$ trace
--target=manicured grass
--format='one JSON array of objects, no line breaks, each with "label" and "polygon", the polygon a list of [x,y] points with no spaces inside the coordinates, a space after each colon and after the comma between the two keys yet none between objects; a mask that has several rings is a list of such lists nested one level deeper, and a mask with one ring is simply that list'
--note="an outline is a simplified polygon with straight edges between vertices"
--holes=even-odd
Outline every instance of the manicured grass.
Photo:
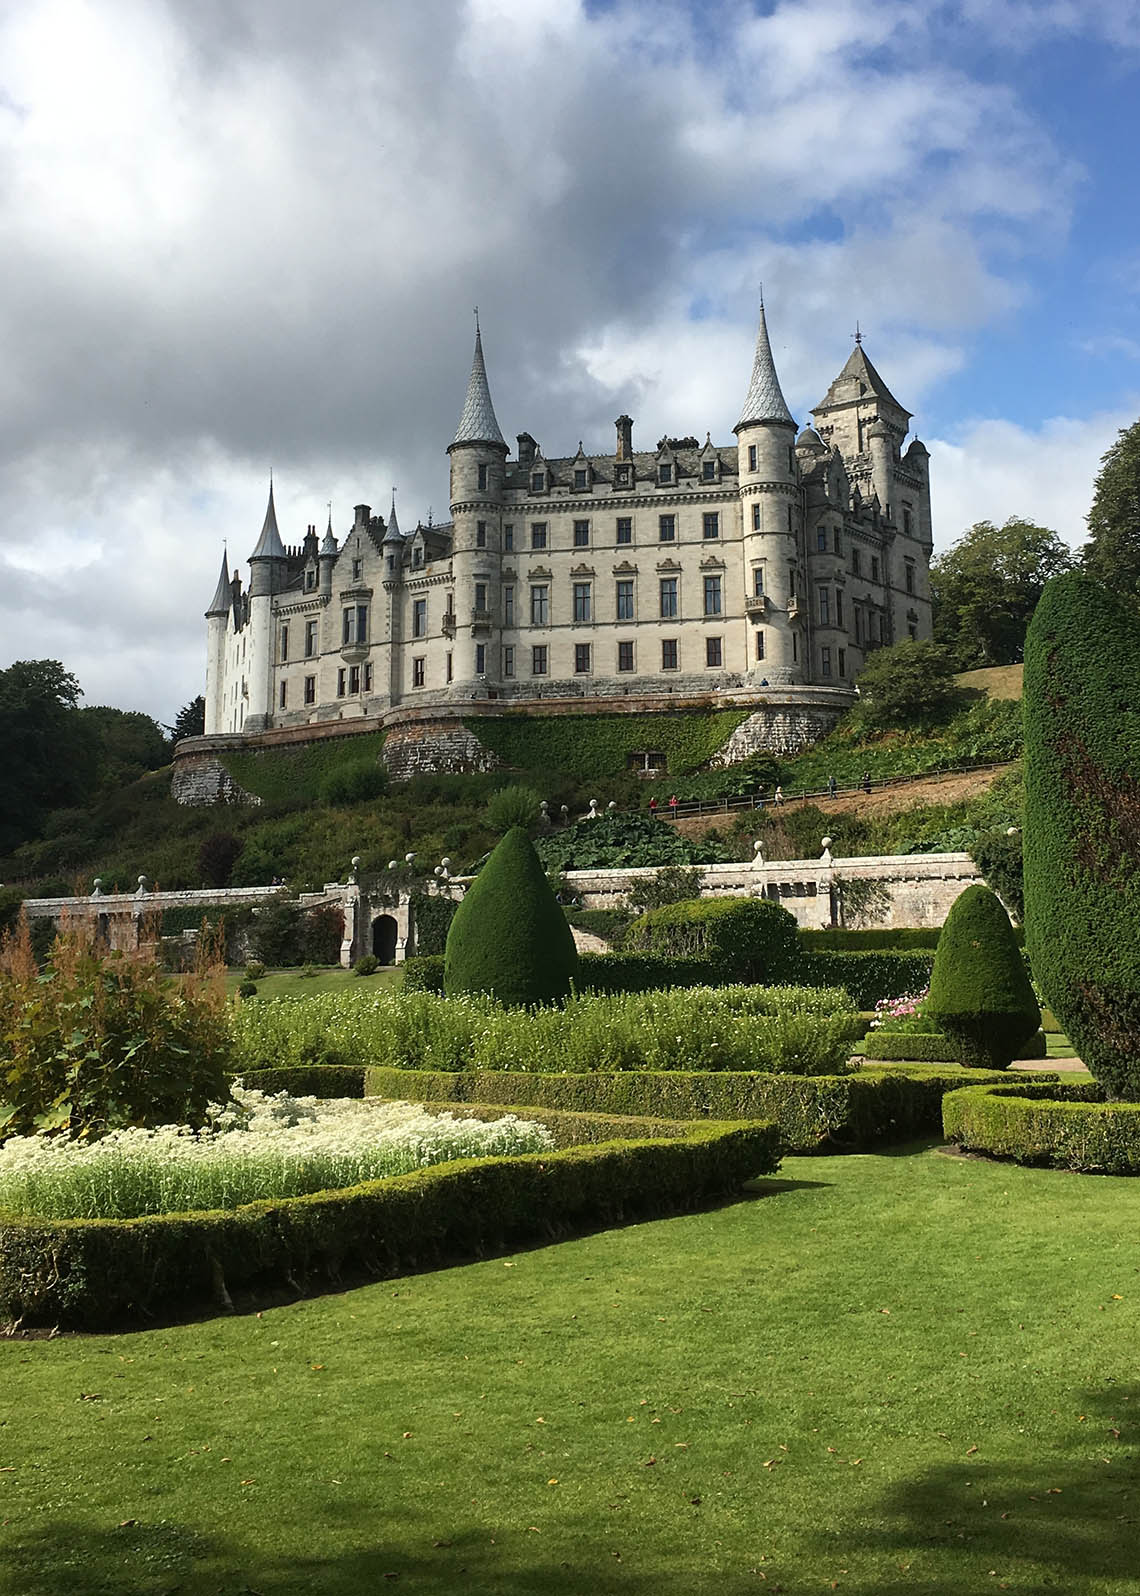
[{"label": "manicured grass", "polygon": [[234,1319],[123,1336],[0,1342],[0,1590],[28,1596],[161,1593],[362,1596],[393,1586],[421,1592],[722,1593],[1062,1591],[1092,1596],[1135,1592],[1139,1387],[1136,1371],[1140,1182],[1049,1173],[910,1150],[895,1155],[787,1160],[781,1181],[719,1211],[651,1223]]},{"label": "manicured grass", "polygon": [[[357,977],[349,970],[334,966],[320,968],[314,976],[303,977],[298,969],[269,970],[264,977],[257,981],[257,997],[304,997],[323,992],[338,991],[343,989],[367,991],[383,986],[398,986],[402,979],[402,970],[399,966],[382,967],[369,977]],[[226,977],[227,991],[232,994],[245,979],[244,969],[227,970]]]}]

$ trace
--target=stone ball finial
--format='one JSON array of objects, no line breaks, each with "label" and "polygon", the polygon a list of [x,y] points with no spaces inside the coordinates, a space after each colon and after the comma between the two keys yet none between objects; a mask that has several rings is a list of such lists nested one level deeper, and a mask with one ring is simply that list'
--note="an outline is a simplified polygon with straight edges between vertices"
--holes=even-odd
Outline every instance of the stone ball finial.
[{"label": "stone ball finial", "polygon": [[393,859],[388,862],[388,870],[394,870],[398,868],[399,860]]},{"label": "stone ball finial", "polygon": [[440,879],[445,873],[442,865],[437,865],[433,870],[433,876]]},{"label": "stone ball finial", "polygon": [[607,812],[612,812],[618,808],[616,801],[612,800],[607,804]]},{"label": "stone ball finial", "polygon": [[94,877],[92,897],[98,897],[103,896],[103,883],[102,878]]},{"label": "stone ball finial", "polygon": [[148,885],[148,877],[144,874],[140,874],[137,878],[137,884],[139,892],[145,893]]},{"label": "stone ball finial", "polygon": [[353,871],[358,870],[361,863],[361,856],[356,855],[351,858],[351,864]]},{"label": "stone ball finial", "polygon": [[404,857],[404,862],[410,865],[414,861],[417,856],[414,852],[407,852]]},{"label": "stone ball finial", "polygon": [[445,871],[450,871],[452,863],[452,860],[448,857],[442,857],[441,863]]}]

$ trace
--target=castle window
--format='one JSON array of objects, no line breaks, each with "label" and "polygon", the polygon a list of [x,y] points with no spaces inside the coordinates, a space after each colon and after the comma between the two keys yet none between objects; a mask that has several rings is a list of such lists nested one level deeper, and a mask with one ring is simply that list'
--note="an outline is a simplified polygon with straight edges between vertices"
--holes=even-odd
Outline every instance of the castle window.
[{"label": "castle window", "polygon": [[363,571],[363,562],[362,558],[355,558],[352,562],[352,579],[356,581],[361,579]]},{"label": "castle window", "polygon": [[722,580],[720,576],[704,576],[704,615],[709,616],[719,616],[722,612]]},{"label": "castle window", "polygon": [[587,582],[573,583],[573,615],[575,623],[588,622],[591,618],[591,584]]},{"label": "castle window", "polygon": [[514,529],[513,524],[504,525],[503,534],[503,543],[504,551],[509,552],[513,552],[514,548]]},{"label": "castle window", "polygon": [[587,547],[589,543],[589,520],[575,520],[573,527],[573,547]]},{"label": "castle window", "polygon": [[912,595],[915,591],[915,567],[913,563],[908,561],[905,565],[905,578],[906,592]]},{"label": "castle window", "polygon": [[838,674],[840,678],[845,678],[846,674],[846,650],[840,647],[837,652],[838,666]]},{"label": "castle window", "polygon": [[798,634],[794,629],[792,632],[792,657],[793,663],[798,662]]},{"label": "castle window", "polygon": [[821,660],[821,674],[825,677],[830,677],[832,673],[831,658],[831,649],[828,647],[822,647],[820,656]]},{"label": "castle window", "polygon": [[622,672],[632,672],[634,668],[634,641],[619,641],[617,648],[617,671]]},{"label": "castle window", "polygon": [[345,607],[342,614],[342,646],[349,646],[366,643],[368,635],[368,607],[365,605]]},{"label": "castle window", "polygon": [[903,532],[905,536],[909,537],[913,536],[913,518],[911,506],[903,505]]},{"label": "castle window", "polygon": [[513,678],[515,675],[515,649],[513,645],[506,645],[503,649],[503,674],[505,678]]},{"label": "castle window", "polygon": [[758,662],[765,659],[766,645],[765,634],[763,629],[757,629],[755,636],[755,656]]},{"label": "castle window", "polygon": [[413,569],[421,568],[423,562],[423,553],[421,548],[415,547],[412,553],[412,563]]},{"label": "castle window", "polygon": [[413,601],[413,637],[418,638],[425,636],[427,631],[427,602],[425,598]]},{"label": "castle window", "polygon": [[629,485],[630,478],[628,465],[620,464],[615,467],[614,478],[615,487],[625,487]]},{"label": "castle window", "polygon": [[486,525],[485,521],[478,521],[476,525],[476,547],[480,549],[485,549],[487,545],[487,538]]},{"label": "castle window", "polygon": [[364,663],[363,672],[363,687],[365,692],[371,692],[373,684],[373,664],[369,661]]},{"label": "castle window", "polygon": [[488,483],[488,469],[486,463],[478,465],[478,491],[486,491]]},{"label": "castle window", "polygon": [[712,459],[707,459],[702,462],[702,479],[705,481],[715,481],[716,473],[716,461]]},{"label": "castle window", "polygon": [[661,618],[676,618],[678,614],[678,579],[674,577],[660,579],[660,612]]},{"label": "castle window", "polygon": [[337,675],[337,697],[342,699],[345,695],[346,689],[346,672],[344,668],[339,668]]},{"label": "castle window", "polygon": [[762,597],[764,593],[764,571],[763,567],[755,567],[753,573],[753,592],[755,597]]},{"label": "castle window", "polygon": [[475,647],[475,674],[481,676],[486,674],[486,645],[482,643],[477,643]]},{"label": "castle window", "polygon": [[789,600],[795,600],[797,595],[797,573],[795,565],[790,565],[788,569],[788,584]]},{"label": "castle window", "polygon": [[834,553],[838,556],[842,557],[842,550],[841,531],[839,527],[834,528]]},{"label": "castle window", "polygon": [[389,556],[387,560],[387,569],[390,576],[394,574],[395,568],[395,560],[393,556]]},{"label": "castle window", "polygon": [[663,639],[662,644],[662,670],[676,670],[678,666],[678,645],[676,639]]},{"label": "castle window", "polygon": [[308,620],[305,625],[305,658],[311,658],[317,653],[317,636],[318,624],[316,620]]},{"label": "castle window", "polygon": [[668,484],[672,482],[672,467],[671,463],[665,462],[660,462],[658,469],[658,480],[660,484]]},{"label": "castle window", "polygon": [[861,574],[861,551],[853,546],[851,556],[851,569],[853,575],[858,576]]},{"label": "castle window", "polygon": [[757,446],[751,443],[748,447],[748,468],[751,473],[757,471],[757,462],[758,458],[757,451]]},{"label": "castle window", "polygon": [[817,530],[817,552],[827,552],[827,529],[821,526]]},{"label": "castle window", "polygon": [[591,653],[591,648],[589,644],[575,644],[575,661],[574,668],[576,674],[590,673],[591,663],[590,659]]},{"label": "castle window", "polygon": [[723,664],[722,649],[722,639],[718,637],[707,637],[705,641],[706,645],[706,667],[719,667]]},{"label": "castle window", "polygon": [[670,542],[675,540],[675,516],[671,514],[659,516],[659,542]]},{"label": "castle window", "polygon": [[621,620],[632,620],[634,616],[634,583],[632,579],[621,579],[616,584],[616,619]]},{"label": "castle window", "polygon": [[474,607],[476,611],[486,612],[488,608],[487,599],[487,584],[483,582],[477,582],[474,587]]},{"label": "castle window", "polygon": [[719,512],[704,512],[703,517],[703,540],[710,540],[719,538]]},{"label": "castle window", "polygon": [[282,625],[280,629],[280,660],[283,662],[288,660],[288,644],[289,632],[288,625]]},{"label": "castle window", "polygon": [[426,660],[423,656],[412,658],[412,687],[421,688],[425,685],[426,673]]},{"label": "castle window", "polygon": [[830,625],[829,589],[821,586],[818,590],[818,615],[819,623],[824,626]]},{"label": "castle window", "polygon": [[539,472],[532,473],[531,480],[531,491],[535,493],[540,493],[544,491],[546,479],[545,472]]},{"label": "castle window", "polygon": [[843,611],[843,594],[841,590],[837,589],[835,595],[835,620],[836,626],[841,628],[844,626]]},{"label": "castle window", "polygon": [[755,531],[761,531],[761,506],[759,500],[753,502],[752,507],[752,529]]},{"label": "castle window", "polygon": [[586,469],[578,468],[574,472],[574,488],[577,490],[585,489],[588,485],[588,473]]},{"label": "castle window", "polygon": [[880,580],[880,563],[878,557],[872,556],[871,563],[871,580],[877,584]]},{"label": "castle window", "polygon": [[503,624],[509,628],[515,624],[515,589],[513,585],[507,585],[502,588],[503,611]]},{"label": "castle window", "polygon": [[547,625],[549,621],[549,585],[533,585],[530,590],[531,618],[531,625]]},{"label": "castle window", "polygon": [[450,652],[445,655],[445,675],[447,683],[451,683],[453,679],[453,656]]},{"label": "castle window", "polygon": [[352,695],[359,693],[361,684],[361,674],[359,665],[354,665],[349,668],[349,694]]},{"label": "castle window", "polygon": [[616,543],[620,545],[632,543],[632,518],[624,517],[616,519]]},{"label": "castle window", "polygon": [[532,648],[532,675],[537,676],[548,674],[548,645],[537,645]]},{"label": "castle window", "polygon": [[316,700],[316,677],[313,675],[309,675],[304,678],[304,701],[305,705],[313,705]]},{"label": "castle window", "polygon": [[855,642],[857,646],[861,646],[863,639],[863,614],[861,610],[856,607],[854,613]]},{"label": "castle window", "polygon": [[279,708],[283,710],[287,707],[287,682],[281,681],[279,685]]},{"label": "castle window", "polygon": [[795,471],[795,459],[793,446],[789,446],[787,450],[787,455],[788,471],[790,475],[794,475]]},{"label": "castle window", "polygon": [[311,591],[316,587],[317,577],[317,571],[311,568],[306,570],[305,577],[305,587],[306,591]]},{"label": "castle window", "polygon": [[787,507],[787,529],[789,533],[794,532],[794,516],[793,507],[790,503]]},{"label": "castle window", "polygon": [[547,546],[547,523],[531,523],[531,550],[544,550]]}]

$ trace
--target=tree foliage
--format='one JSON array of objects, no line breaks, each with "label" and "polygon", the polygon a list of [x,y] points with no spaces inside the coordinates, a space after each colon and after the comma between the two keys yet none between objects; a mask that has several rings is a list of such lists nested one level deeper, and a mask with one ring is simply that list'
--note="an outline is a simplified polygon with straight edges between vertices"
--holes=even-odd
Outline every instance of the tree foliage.
[{"label": "tree foliage", "polygon": [[857,679],[861,700],[856,715],[862,729],[881,730],[899,727],[908,728],[945,719],[960,705],[963,695],[954,678],[955,666],[948,652],[933,642],[907,639],[891,647],[878,649],[868,659]]},{"label": "tree foliage", "polygon": [[527,785],[511,785],[500,789],[493,794],[487,803],[486,816],[489,829],[502,835],[517,825],[529,829],[538,819],[542,800],[537,791]]},{"label": "tree foliage", "polygon": [[38,833],[49,810],[85,799],[95,782],[99,756],[97,736],[78,711],[79,681],[56,660],[18,661],[0,673],[0,745],[5,753],[0,765],[0,852],[7,852]]},{"label": "tree foliage", "polygon": [[79,712],[83,725],[92,732],[97,746],[97,781],[100,791],[113,790],[167,764],[170,758],[170,746],[159,724],[143,712],[122,710],[108,706],[84,706]]},{"label": "tree foliage", "polygon": [[1081,552],[1081,565],[1086,574],[1112,592],[1127,595],[1134,600],[1140,599],[1140,424],[1140,419],[1119,432],[1116,440],[1102,458],[1100,471],[1095,481],[1093,501],[1088,518],[1089,540]]},{"label": "tree foliage", "polygon": [[174,725],[170,729],[172,741],[176,742],[185,738],[204,735],[205,727],[205,700],[202,695],[198,695],[179,710]]},{"label": "tree foliage", "polygon": [[1026,799],[1024,833],[1025,924],[1033,970],[1044,996],[1088,1068],[1113,1096],[1140,1101],[1140,628],[1132,607],[1083,574],[1071,573],[1050,584],[1030,627],[1025,666]]},{"label": "tree foliage", "polygon": [[1073,566],[1073,555],[1057,532],[1014,516],[999,527],[988,521],[978,522],[931,565],[931,592],[934,615],[934,639],[947,649],[959,670],[1021,662],[1028,625],[1047,581]]}]

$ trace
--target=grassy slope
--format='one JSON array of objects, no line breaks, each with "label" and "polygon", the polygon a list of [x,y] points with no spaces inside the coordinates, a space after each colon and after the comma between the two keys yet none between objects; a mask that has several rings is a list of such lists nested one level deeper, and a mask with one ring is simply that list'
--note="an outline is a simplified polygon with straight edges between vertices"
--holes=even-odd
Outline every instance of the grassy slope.
[{"label": "grassy slope", "polygon": [[393,1579],[415,1592],[598,1593],[878,1592],[1057,1591],[1094,1596],[1135,1592],[1137,1274],[1132,1239],[1140,1222],[1140,1182],[1034,1171],[925,1154],[789,1160],[770,1194],[708,1213],[648,1224],[235,1319],[115,1337],[0,1343],[5,1530],[0,1547],[0,1590],[30,1596],[145,1593],[370,1596]]}]

